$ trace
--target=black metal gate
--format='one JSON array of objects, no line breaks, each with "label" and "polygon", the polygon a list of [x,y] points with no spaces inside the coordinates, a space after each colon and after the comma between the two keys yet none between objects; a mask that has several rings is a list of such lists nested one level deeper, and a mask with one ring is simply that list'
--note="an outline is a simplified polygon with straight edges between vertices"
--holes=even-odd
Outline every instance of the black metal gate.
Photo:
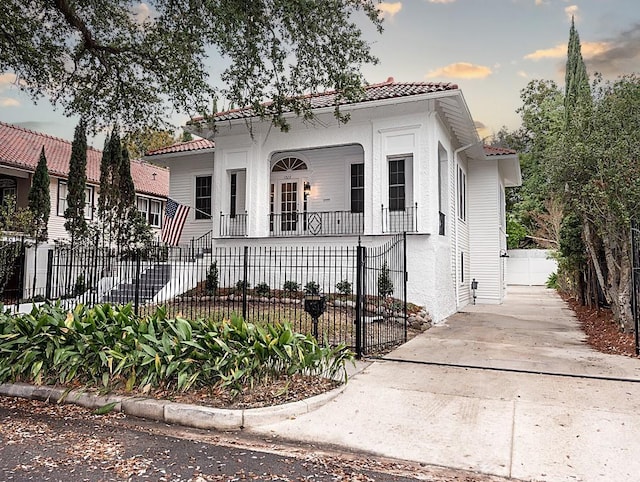
[{"label": "black metal gate", "polygon": [[639,305],[640,301],[640,228],[637,221],[632,221],[631,226],[632,269],[632,311],[634,319],[635,345],[635,349],[636,355],[640,355],[640,337],[639,333],[640,325],[640,309]]},{"label": "black metal gate", "polygon": [[382,351],[394,345],[405,342],[407,338],[407,302],[406,298],[407,282],[406,257],[406,233],[395,236],[389,241],[381,246],[364,248],[360,244],[357,251],[356,314],[356,352],[358,356]]}]

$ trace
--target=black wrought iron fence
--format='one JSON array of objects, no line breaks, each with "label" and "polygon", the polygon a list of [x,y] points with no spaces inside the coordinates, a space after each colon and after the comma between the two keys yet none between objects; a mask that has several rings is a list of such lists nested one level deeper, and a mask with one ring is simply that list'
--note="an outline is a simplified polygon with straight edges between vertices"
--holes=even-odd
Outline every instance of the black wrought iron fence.
[{"label": "black wrought iron fence", "polygon": [[[80,302],[90,305],[103,302],[122,304],[132,303],[138,315],[150,314],[163,305],[170,316],[201,317],[224,319],[237,314],[252,322],[288,322],[299,332],[317,335],[321,342],[333,345],[343,343],[353,348],[361,355],[403,342],[406,338],[406,285],[405,240],[403,235],[395,236],[383,245],[308,246],[254,245],[214,247],[209,234],[182,247],[169,247],[159,244],[140,250],[123,250],[99,240],[82,246],[59,246],[50,252],[47,265],[46,298],[61,299],[70,305]],[[321,299],[325,310],[319,315],[308,310],[311,298]]]},{"label": "black wrought iron fence", "polygon": [[314,211],[312,212],[298,212],[275,214],[269,214],[270,235],[278,237],[295,236],[305,235],[310,236],[358,235],[364,232],[364,212],[338,211]]},{"label": "black wrought iron fence", "polygon": [[407,206],[402,209],[392,209],[389,207],[382,206],[382,233],[389,233],[417,232],[417,202],[411,206]]},{"label": "black wrought iron fence", "polygon": [[23,291],[25,283],[25,252],[27,244],[22,236],[21,238],[6,238],[0,241],[0,300],[4,305],[18,304],[23,296]]}]

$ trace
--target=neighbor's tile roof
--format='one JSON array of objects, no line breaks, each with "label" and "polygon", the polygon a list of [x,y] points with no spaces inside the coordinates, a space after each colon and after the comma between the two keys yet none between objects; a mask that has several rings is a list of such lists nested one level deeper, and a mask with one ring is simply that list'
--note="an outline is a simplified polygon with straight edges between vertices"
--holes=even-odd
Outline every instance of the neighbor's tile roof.
[{"label": "neighbor's tile roof", "polygon": [[[69,163],[71,152],[71,142],[45,134],[33,131],[6,123],[0,122],[0,165],[4,165],[23,169],[34,172],[36,168],[42,147],[44,146],[49,173],[58,177],[67,178],[69,170]],[[138,160],[131,160],[131,167],[132,178],[137,192],[164,197],[168,197],[169,189],[169,171],[165,168],[157,166]],[[89,147],[87,151],[87,180],[93,184],[99,184],[102,151]]]},{"label": "neighbor's tile roof", "polygon": [[[459,89],[457,85],[450,83],[428,82],[411,82],[407,83],[395,82],[392,76],[384,82],[370,85],[364,87],[365,94],[363,98],[357,101],[352,101],[342,98],[338,98],[338,91],[333,91],[305,96],[309,101],[311,109],[317,109],[321,108],[332,107],[336,105],[343,105],[376,101],[386,99],[397,98]],[[214,121],[222,121],[253,117],[256,115],[253,108],[248,107],[216,113],[214,116]],[[191,119],[191,123],[197,123],[205,119],[202,117]],[[270,103],[263,104],[268,108]]]},{"label": "neighbor's tile roof", "polygon": [[151,156],[164,154],[194,151],[214,148],[215,146],[214,142],[208,139],[198,138],[190,141],[182,142],[170,146],[157,149],[147,152],[146,156]]},{"label": "neighbor's tile roof", "polygon": [[514,155],[517,154],[517,151],[510,149],[499,147],[489,146],[485,145],[484,148],[484,152],[486,156],[510,155]]}]

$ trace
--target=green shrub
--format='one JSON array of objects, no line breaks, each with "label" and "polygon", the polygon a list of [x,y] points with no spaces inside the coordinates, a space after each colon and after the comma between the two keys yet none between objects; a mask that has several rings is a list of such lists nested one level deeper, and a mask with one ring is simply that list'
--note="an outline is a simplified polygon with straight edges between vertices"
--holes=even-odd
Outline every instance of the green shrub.
[{"label": "green shrub", "polygon": [[378,277],[378,292],[380,297],[386,297],[392,295],[394,291],[394,285],[391,279],[387,262],[385,259],[382,266],[381,271]]},{"label": "green shrub", "polygon": [[283,290],[288,293],[294,293],[298,292],[300,288],[300,284],[295,281],[289,280],[288,280],[284,282],[283,286]]},{"label": "green shrub", "polygon": [[262,283],[257,284],[254,289],[255,293],[259,296],[268,297],[270,293],[270,286],[265,282],[260,282]]},{"label": "green shrub", "polygon": [[318,295],[320,292],[320,286],[317,282],[313,281],[309,281],[311,282],[306,283],[304,287],[304,292],[309,295]]},{"label": "green shrub", "polygon": [[82,295],[86,290],[86,286],[84,274],[81,273],[77,278],[74,287],[74,293],[73,293],[75,297]]},{"label": "green shrub", "polygon": [[247,281],[243,280],[238,280],[235,286],[236,292],[241,293],[242,293],[250,288],[250,284]]},{"label": "green shrub", "polygon": [[556,272],[552,272],[549,276],[546,282],[546,286],[547,288],[556,289],[556,291],[559,287],[558,280],[558,276]]},{"label": "green shrub", "polygon": [[218,288],[218,284],[219,282],[218,277],[218,273],[217,262],[213,261],[211,264],[207,273],[205,288],[206,294],[210,295],[214,295]]},{"label": "green shrub", "polygon": [[293,332],[290,324],[269,324],[262,326],[248,323],[238,316],[219,322],[201,319],[167,318],[165,309],[158,309],[154,315],[143,318],[136,317],[130,304],[119,308],[105,303],[89,309],[82,305],[69,312],[58,305],[46,304],[35,308],[28,314],[13,315],[8,311],[0,311],[0,382],[23,381],[39,384],[70,383],[109,389],[123,387],[127,390],[159,388],[170,390],[187,390],[191,387],[220,386],[238,390],[244,386],[262,383],[272,378],[299,373],[329,377],[346,376],[345,365],[354,355],[342,345],[334,348],[320,346],[313,337]]},{"label": "green shrub", "polygon": [[352,294],[352,285],[347,279],[341,281],[336,284],[336,288],[339,293],[344,295],[348,295]]}]

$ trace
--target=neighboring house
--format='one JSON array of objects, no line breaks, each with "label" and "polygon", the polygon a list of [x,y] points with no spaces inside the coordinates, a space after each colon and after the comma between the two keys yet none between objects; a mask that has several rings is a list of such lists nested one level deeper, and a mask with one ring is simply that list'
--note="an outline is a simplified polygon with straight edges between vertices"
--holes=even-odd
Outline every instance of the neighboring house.
[{"label": "neighboring house", "polygon": [[[42,148],[44,146],[48,169],[51,181],[50,187],[51,209],[48,227],[49,241],[69,238],[68,234],[64,227],[67,191],[67,184],[71,151],[71,142],[16,126],[0,122],[0,203],[8,195],[15,196],[18,207],[27,207],[29,190]],[[138,160],[131,160],[131,172],[135,187],[137,207],[156,231],[161,229],[169,182],[169,172],[164,168]],[[87,178],[85,218],[90,222],[96,219],[96,215],[99,192],[100,165],[102,152],[89,146],[87,150]]]},{"label": "neighboring house", "polygon": [[260,120],[249,107],[216,114],[214,131],[205,120],[194,120],[189,124],[194,133],[216,141],[198,140],[149,153],[146,158],[171,168],[170,198],[191,208],[181,242],[212,232],[215,246],[251,245],[301,245],[354,246],[360,237],[365,244],[379,242],[392,233],[407,232],[408,301],[425,306],[437,322],[471,301],[471,279],[478,280],[478,302],[500,303],[505,295],[504,256],[506,249],[505,188],[522,183],[518,157],[514,151],[483,146],[460,89],[456,85],[444,83],[397,83],[391,78],[385,82],[366,87],[364,99],[350,104],[341,99],[341,111],[350,115],[349,123],[339,123],[333,115],[336,93],[330,92],[309,97],[316,119],[309,121],[287,114],[290,130],[286,134],[271,125],[269,119]]}]

